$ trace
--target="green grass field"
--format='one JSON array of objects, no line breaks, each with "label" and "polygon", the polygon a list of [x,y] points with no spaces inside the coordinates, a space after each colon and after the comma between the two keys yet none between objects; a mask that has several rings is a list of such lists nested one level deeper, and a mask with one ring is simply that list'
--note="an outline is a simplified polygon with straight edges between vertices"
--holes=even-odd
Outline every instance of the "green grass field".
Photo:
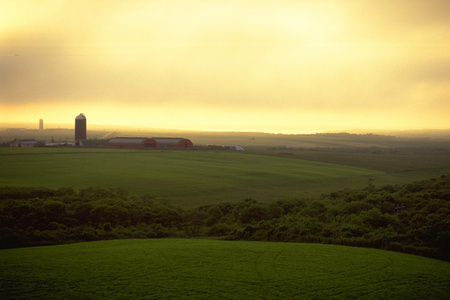
[{"label": "green grass field", "polygon": [[149,194],[160,200],[167,200],[183,206],[195,206],[226,201],[237,201],[249,197],[263,201],[308,196],[311,189],[316,188],[319,193],[327,191],[324,187],[326,181],[351,181],[356,178],[366,183],[369,177],[384,174],[382,171],[350,166],[271,156],[221,151],[142,151],[62,148],[54,149],[37,148],[25,149],[1,148],[0,153],[0,186],[43,186],[53,188],[66,187],[83,188],[91,186],[114,187],[121,187],[136,195]]},{"label": "green grass field", "polygon": [[116,240],[43,247],[0,250],[0,299],[98,299],[312,299],[446,299],[450,293],[450,263],[422,257],[380,250],[316,244],[273,243],[263,242],[238,242],[192,239]]}]

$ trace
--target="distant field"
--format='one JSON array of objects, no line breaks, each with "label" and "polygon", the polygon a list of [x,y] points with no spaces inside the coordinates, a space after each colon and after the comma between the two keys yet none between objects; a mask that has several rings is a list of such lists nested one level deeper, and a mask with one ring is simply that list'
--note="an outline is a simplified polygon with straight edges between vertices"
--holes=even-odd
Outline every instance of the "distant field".
[{"label": "distant field", "polygon": [[[124,188],[136,195],[149,194],[158,199],[171,201],[184,206],[195,206],[208,203],[228,201],[236,201],[249,197],[255,198],[262,201],[311,195],[307,189],[316,186],[320,188],[328,180],[343,180],[358,178],[366,182],[369,177],[383,174],[383,172],[371,169],[271,156],[219,151],[139,151],[65,148],[49,149],[43,148],[21,149],[0,148],[0,185],[21,186],[42,186],[54,188],[65,187],[83,188],[91,186],[116,187]],[[321,188],[319,193],[327,190]]]},{"label": "distant field", "polygon": [[[358,148],[347,151],[343,151],[323,150],[319,151],[309,150],[289,150],[285,151],[275,150],[256,150],[248,152],[288,158],[337,164],[348,166],[353,166],[385,172],[383,174],[371,177],[375,185],[380,186],[388,184],[405,184],[415,181],[422,180],[443,175],[450,174],[450,154],[444,153],[446,150],[442,151],[443,153],[434,153],[435,149],[431,147],[417,150],[413,148],[405,150],[399,149],[393,150],[391,154],[389,150],[384,153],[378,153],[376,149],[369,150],[364,152],[362,148]],[[367,178],[363,177],[355,177],[351,181],[333,180],[327,180],[325,187],[336,190],[348,187],[360,188],[367,184]],[[312,184],[309,190],[312,191],[314,186]]]},{"label": "distant field", "polygon": [[[216,132],[194,131],[151,129],[142,130],[136,129],[116,129],[92,130],[88,124],[87,138],[91,140],[100,139],[107,139],[120,136],[137,137],[159,137],[163,136],[188,138],[197,146],[212,144],[219,145],[238,145],[243,146],[248,149],[273,147],[278,148],[348,148],[379,147],[383,148],[392,147],[427,147],[450,148],[450,130],[443,131],[438,134],[435,132],[424,133],[420,135],[399,137],[370,134],[363,134],[361,135],[340,133],[342,134],[274,134],[258,132]],[[50,141],[63,141],[74,142],[74,130],[72,124],[71,129],[57,128],[41,130],[7,130],[4,128],[0,128],[0,144],[13,141],[15,139],[33,139]]]},{"label": "distant field", "polygon": [[[56,142],[63,141],[74,142],[74,129],[56,128],[52,129],[38,130],[27,129],[29,130],[12,130],[0,129],[0,143],[9,142],[13,141],[15,139],[19,140],[24,139],[29,139],[44,140],[47,142]],[[89,139],[94,139],[107,138],[110,131],[101,131],[99,130],[95,131],[89,130]]]},{"label": "distant field", "polygon": [[90,299],[94,298],[115,299],[271,299],[446,299],[450,293],[450,263],[417,256],[379,250],[329,245],[257,242],[238,242],[192,239],[161,239],[157,240],[116,240],[43,247],[0,250],[0,299]]}]

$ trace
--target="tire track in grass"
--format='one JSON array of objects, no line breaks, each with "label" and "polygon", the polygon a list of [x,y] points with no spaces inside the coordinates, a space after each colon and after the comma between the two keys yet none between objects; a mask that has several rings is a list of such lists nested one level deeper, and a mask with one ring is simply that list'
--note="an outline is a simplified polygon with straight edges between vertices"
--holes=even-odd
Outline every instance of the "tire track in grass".
[{"label": "tire track in grass", "polygon": [[[251,278],[233,278],[234,273],[228,274],[228,273],[224,275],[220,270],[224,266],[219,265],[219,271],[214,270],[211,274],[211,264],[215,254],[214,249],[212,250],[213,256],[208,255],[209,252],[195,252],[196,248],[191,249],[185,249],[190,252],[186,258],[190,261],[195,261],[195,267],[190,265],[171,268],[170,272],[174,272],[176,274],[176,278],[172,278],[169,274],[166,279],[167,280],[171,278],[174,279],[173,286],[186,285],[191,285],[194,281],[195,291],[203,294],[208,292],[206,287],[213,283],[217,286],[221,287],[218,292],[224,296],[229,289],[237,287],[244,291],[246,287],[253,286],[257,283],[260,285],[260,279],[256,282]],[[163,252],[160,248],[158,251],[164,258],[168,265],[172,265],[180,262],[176,261],[171,257],[172,253],[170,251]],[[241,266],[242,265],[248,265],[253,260],[253,256],[242,257],[237,261],[229,261],[229,263]],[[170,288],[165,285],[160,285],[160,287],[165,289]],[[178,271],[189,269],[181,273]],[[203,274],[210,274],[208,275],[203,276]]]},{"label": "tire track in grass", "polygon": [[[377,298],[388,297],[392,297],[392,291],[386,291],[386,287],[390,287],[392,290],[392,282],[395,281],[400,294],[397,296],[405,297],[405,291],[409,291],[411,289],[403,289],[400,287],[404,286],[411,287],[411,276],[403,278],[404,277],[396,277],[392,275],[401,265],[396,264],[396,261],[389,255],[392,253],[386,253],[382,256],[377,256],[377,258],[371,266],[377,266],[382,262],[382,266],[375,268],[369,268],[367,267],[355,269],[354,272],[339,272],[333,274],[344,274],[346,278],[359,278],[357,282],[349,286],[349,284],[333,287],[317,289],[308,294],[304,294],[301,296],[311,296],[319,293],[323,297],[339,297],[341,296],[347,298],[350,294],[356,298],[371,298],[370,295],[378,293],[385,293],[385,296],[377,295]],[[407,292],[412,298],[417,298],[417,295],[411,292]],[[338,277],[328,279],[332,282],[336,281]],[[383,272],[383,270],[391,270],[388,272]],[[412,277],[417,279],[418,275]],[[369,274],[373,276],[365,276]],[[364,270],[363,273],[359,271]]]},{"label": "tire track in grass", "polygon": [[258,279],[259,277],[260,282],[260,286],[262,286],[262,289],[265,290],[265,295],[269,295],[270,291],[268,287],[270,282],[269,279],[265,279],[263,273],[264,273],[262,268],[261,267],[262,261],[262,257],[267,254],[268,250],[267,249],[267,245],[265,245],[264,250],[265,251],[262,251],[254,258],[252,263],[253,267],[253,268],[256,272]]},{"label": "tire track in grass", "polygon": [[[327,272],[321,272],[320,274],[309,276],[307,280],[302,281],[302,285],[310,286],[309,291],[305,292],[296,293],[295,296],[317,296],[318,293],[322,296],[333,296],[345,293],[348,293],[349,287],[347,278],[358,278],[362,275],[375,273],[373,271],[379,271],[388,268],[392,263],[392,259],[388,258],[387,262],[383,263],[381,267],[375,269],[371,267],[380,265],[379,259],[374,260],[369,257],[365,259],[364,264],[356,268],[350,266],[347,268],[342,270]],[[334,286],[321,285],[320,283],[334,283]],[[358,283],[357,286],[363,286],[366,284]],[[361,281],[363,279],[357,279],[357,281]],[[384,255],[383,259],[387,258]],[[339,264],[341,267],[342,263]]]},{"label": "tire track in grass", "polygon": [[286,299],[292,299],[295,295],[290,291],[294,291],[298,287],[291,283],[287,278],[279,269],[276,265],[277,261],[283,252],[284,254],[286,250],[284,248],[274,252],[271,247],[270,252],[267,244],[265,250],[258,255],[254,260],[253,264],[260,280],[262,285],[264,286],[265,294],[268,299],[272,299],[274,297],[279,298],[280,296]]},{"label": "tire track in grass", "polygon": [[274,254],[276,255],[273,255],[272,260],[270,263],[270,267],[273,271],[278,280],[277,279],[278,284],[276,285],[275,289],[279,291],[279,293],[288,299],[292,299],[294,295],[291,293],[286,293],[286,291],[279,288],[280,287],[277,287],[282,285],[289,287],[284,289],[295,290],[295,286],[287,280],[285,275],[281,273],[276,265],[277,262],[281,254],[285,252],[285,249],[281,249]]},{"label": "tire track in grass", "polygon": [[[265,291],[264,295],[282,295],[287,298],[294,295],[293,293],[286,294],[285,290],[281,290],[278,286],[289,286],[295,290],[295,286],[290,284],[275,265],[284,250],[280,250],[272,255],[266,244],[264,250],[258,252],[256,257],[251,255],[245,260],[240,262],[244,264],[251,263],[258,279],[260,287]],[[215,282],[219,285],[236,286],[248,285],[250,286],[255,283],[250,280],[248,282],[240,280],[233,280],[218,276],[199,276],[195,274],[186,273],[185,276],[177,276],[182,282],[191,281],[199,281],[204,283],[211,282]],[[381,267],[376,269],[370,268],[371,264],[364,264],[361,268],[332,273],[334,277],[338,277],[338,275],[354,273],[355,277],[366,273],[370,273],[376,270],[381,270],[389,265],[389,261]],[[339,286],[335,287],[322,288],[311,291],[306,295],[317,295],[317,294],[334,296],[343,294],[348,292],[348,288]],[[326,277],[330,274],[321,274],[309,279],[309,282],[320,280],[323,281],[322,277]],[[170,262],[165,253],[160,248],[158,252],[164,258],[166,262]],[[164,290],[168,288],[166,285],[157,285],[153,284],[152,286]],[[277,281],[273,277],[265,266],[270,267],[274,272]],[[201,288],[202,284],[195,290],[199,293],[206,292]],[[377,282],[359,285],[369,287]],[[203,254],[195,253],[195,257],[202,257]],[[358,293],[359,297],[366,294]],[[360,270],[366,270],[363,272]],[[202,274],[200,271],[198,274]]]},{"label": "tire track in grass", "polygon": [[[17,295],[44,298],[52,293],[55,297],[77,299],[98,297],[102,298],[183,299],[286,299],[290,298],[303,299],[319,298],[326,299],[338,298],[353,299],[414,298],[445,299],[450,279],[445,263],[381,250],[308,244],[248,242],[228,242],[166,239],[168,240],[91,242],[77,245],[58,246],[15,250],[19,253],[35,253],[30,257],[19,256],[17,262],[10,263],[3,259],[5,278],[4,285],[11,284],[1,295]],[[21,284],[12,282],[7,274],[20,272]],[[1,253],[10,255],[12,251]]]}]

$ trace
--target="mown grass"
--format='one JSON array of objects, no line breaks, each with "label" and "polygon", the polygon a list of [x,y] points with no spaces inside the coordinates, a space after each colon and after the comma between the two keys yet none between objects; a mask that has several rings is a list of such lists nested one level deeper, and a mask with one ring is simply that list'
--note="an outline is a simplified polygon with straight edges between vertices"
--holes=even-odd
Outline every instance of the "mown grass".
[{"label": "mown grass", "polygon": [[192,206],[223,201],[235,201],[250,197],[256,198],[262,201],[296,197],[307,191],[307,186],[315,183],[321,185],[326,180],[334,180],[358,178],[379,175],[384,172],[350,166],[278,157],[219,151],[141,151],[90,149],[11,149],[0,149],[0,185],[21,186],[44,186],[52,188],[66,187],[83,188],[91,186],[121,187],[136,195],[148,194],[160,199],[167,200],[186,206]]},{"label": "mown grass", "polygon": [[4,250],[0,250],[0,298],[81,299],[103,298],[110,299],[309,299],[446,299],[450,292],[450,263],[416,256],[380,250],[316,244],[273,243],[263,242],[238,242],[191,239],[160,239],[156,240],[120,240]]}]

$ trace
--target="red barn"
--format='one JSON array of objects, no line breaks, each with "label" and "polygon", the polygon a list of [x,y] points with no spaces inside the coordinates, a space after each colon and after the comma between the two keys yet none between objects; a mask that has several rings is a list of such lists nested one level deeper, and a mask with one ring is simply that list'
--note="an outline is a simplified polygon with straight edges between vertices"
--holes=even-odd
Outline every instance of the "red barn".
[{"label": "red barn", "polygon": [[110,140],[104,147],[111,148],[136,149],[193,149],[193,144],[189,139],[179,138],[138,138],[122,137],[118,137]]}]

